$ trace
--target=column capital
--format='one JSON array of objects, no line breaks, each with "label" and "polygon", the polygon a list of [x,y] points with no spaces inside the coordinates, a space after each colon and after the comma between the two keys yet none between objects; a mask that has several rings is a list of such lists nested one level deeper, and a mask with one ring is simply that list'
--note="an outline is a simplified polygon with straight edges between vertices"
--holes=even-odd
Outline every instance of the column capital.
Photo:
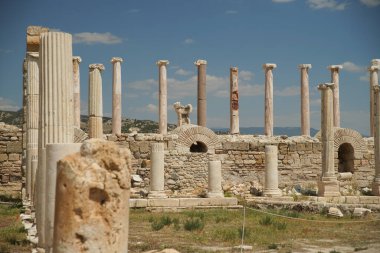
[{"label": "column capital", "polygon": [[37,59],[39,58],[39,53],[37,52],[27,52],[27,54],[26,52],[27,56],[32,58]]},{"label": "column capital", "polygon": [[380,59],[372,59],[371,62],[372,67],[373,65],[380,66]]},{"label": "column capital", "polygon": [[298,67],[300,69],[305,69],[303,68],[310,69],[312,68],[312,65],[310,64],[299,64]]},{"label": "column capital", "polygon": [[372,88],[375,93],[379,93],[380,91],[380,85],[374,85],[373,88]]},{"label": "column capital", "polygon": [[208,61],[199,59],[193,63],[197,66],[203,65],[207,65],[207,62]]},{"label": "column capital", "polygon": [[82,61],[81,57],[79,56],[73,56],[72,58],[73,62],[81,63]]},{"label": "column capital", "polygon": [[341,65],[330,65],[326,68],[332,71],[335,70],[336,71],[340,71],[338,70],[343,69],[343,66]]},{"label": "column capital", "polygon": [[101,71],[105,70],[105,68],[103,64],[90,64],[89,67],[90,71],[95,69],[99,69],[97,70]]},{"label": "column capital", "polygon": [[238,71],[238,67],[230,67],[230,70],[234,72],[237,72]]},{"label": "column capital", "polygon": [[326,90],[330,88],[330,89],[334,89],[335,88],[335,84],[333,83],[323,83],[318,85],[318,90]]},{"label": "column capital", "polygon": [[380,65],[373,65],[369,67],[368,66],[368,71],[371,72],[377,71],[380,70]]},{"label": "column capital", "polygon": [[156,63],[156,65],[160,66],[163,65],[165,66],[169,64],[170,62],[167,60],[158,60]]},{"label": "column capital", "polygon": [[115,64],[114,63],[118,62],[122,63],[123,62],[123,58],[119,57],[112,57],[111,62],[111,63]]},{"label": "column capital", "polygon": [[267,63],[263,64],[262,68],[265,70],[269,68],[269,69],[273,69],[277,68],[277,65],[273,63]]}]

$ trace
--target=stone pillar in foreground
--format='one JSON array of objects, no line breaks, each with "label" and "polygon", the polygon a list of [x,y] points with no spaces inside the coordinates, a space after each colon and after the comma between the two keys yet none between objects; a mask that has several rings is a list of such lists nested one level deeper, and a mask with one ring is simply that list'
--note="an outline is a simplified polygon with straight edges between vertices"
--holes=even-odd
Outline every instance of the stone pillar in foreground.
[{"label": "stone pillar in foreground", "polygon": [[73,92],[74,117],[74,127],[80,128],[81,119],[80,118],[81,111],[80,104],[80,70],[79,65],[82,61],[81,57],[77,56],[74,56],[72,60],[73,62]]},{"label": "stone pillar in foreground", "polygon": [[165,181],[164,174],[164,143],[152,143],[151,146],[151,160],[150,183],[150,189],[149,193],[148,198],[167,198],[167,197],[164,191],[164,185]]},{"label": "stone pillar in foreground", "polygon": [[67,156],[58,163],[54,239],[54,253],[62,253],[75,252],[79,253],[90,252],[128,252],[129,206],[131,163],[131,156],[129,150],[120,148],[115,143],[97,139],[91,139],[84,142],[79,153]]},{"label": "stone pillar in foreground", "polygon": [[371,67],[367,68],[370,73],[370,136],[374,136],[374,130],[375,132],[374,123],[374,92],[373,87],[379,84],[378,73],[378,72],[380,68],[380,59],[375,59],[371,61]]},{"label": "stone pillar in foreground", "polygon": [[160,60],[156,62],[156,64],[159,69],[159,133],[165,135],[167,134],[167,67],[166,67],[169,63],[169,61],[165,60]]},{"label": "stone pillar in foreground", "polygon": [[263,68],[265,72],[265,107],[264,130],[264,134],[268,136],[273,136],[273,71],[277,66],[276,64],[268,63],[263,65]]},{"label": "stone pillar in foreground", "polygon": [[39,53],[40,59],[40,105],[39,110],[40,114],[39,129],[39,138],[38,165],[36,182],[37,200],[36,211],[38,238],[38,248],[45,248],[46,238],[45,240],[46,200],[46,144],[63,143],[72,143],[74,130],[73,123],[73,82],[72,47],[72,35],[61,32],[49,32],[47,33],[42,33],[40,39],[40,49]]},{"label": "stone pillar in foreground", "polygon": [[301,64],[298,66],[301,72],[301,135],[311,136],[310,135],[310,112],[309,93],[309,76],[308,72],[310,68],[311,69],[312,65],[310,64]]},{"label": "stone pillar in foreground", "polygon": [[89,138],[98,138],[103,139],[103,126],[102,119],[103,115],[102,96],[102,81],[101,72],[105,69],[103,64],[90,64],[89,67],[89,100],[88,104],[89,112],[89,119],[88,123],[89,133],[88,132]]},{"label": "stone pillar in foreground", "polygon": [[322,151],[322,174],[320,179],[318,182],[318,195],[327,197],[332,196],[340,196],[339,187],[339,183],[335,175],[334,166],[334,139],[333,96],[333,91],[336,85],[332,83],[324,83],[326,84],[321,84],[317,87],[321,92],[321,129]]},{"label": "stone pillar in foreground", "polygon": [[54,221],[56,198],[57,167],[57,162],[62,159],[66,156],[80,151],[81,143],[68,143],[70,144],[63,143],[58,143],[56,144],[47,144],[46,147],[46,199],[45,211],[46,209],[45,218],[45,229],[46,233],[45,236],[46,242],[45,249],[45,253],[52,252],[53,246],[54,225]]},{"label": "stone pillar in foreground", "polygon": [[112,107],[112,134],[116,135],[120,135],[121,133],[121,110],[122,106],[121,97],[121,88],[122,84],[121,77],[121,64],[123,61],[123,59],[119,57],[114,57],[110,60],[113,65],[113,79]]},{"label": "stone pillar in foreground", "polygon": [[201,126],[206,127],[207,121],[207,102],[206,81],[206,71],[207,61],[205,60],[197,60],[197,61],[193,63],[197,66],[198,70],[198,74],[197,103],[197,125]]},{"label": "stone pillar in foreground", "polygon": [[339,88],[340,84],[339,83],[339,71],[344,67],[341,65],[331,65],[327,67],[329,68],[331,72],[331,83],[335,84],[334,85],[333,96],[333,115],[334,127],[340,127],[340,107]]},{"label": "stone pillar in foreground", "polygon": [[39,62],[39,53],[27,53],[27,76],[26,99],[26,114],[25,112],[26,120],[26,196],[30,199],[32,204],[34,203],[33,192],[35,181],[35,171],[33,171],[32,160],[38,160],[38,133],[39,111]]},{"label": "stone pillar in foreground", "polygon": [[236,67],[231,67],[230,70],[230,134],[238,134],[240,133],[239,124],[239,102],[238,81],[238,68]]},{"label": "stone pillar in foreground", "polygon": [[208,164],[208,190],[207,197],[211,198],[218,197],[224,197],[224,194],[222,188],[222,180],[221,161],[219,160],[215,161],[209,161]]},{"label": "stone pillar in foreground", "polygon": [[278,187],[278,147],[274,145],[266,145],[265,148],[265,187],[263,191],[263,195],[271,197],[276,196],[282,196],[282,192],[281,191]]},{"label": "stone pillar in foreground", "polygon": [[377,85],[373,87],[374,97],[374,126],[375,130],[374,130],[375,162],[375,176],[374,181],[372,187],[372,194],[378,196],[380,196],[380,86],[378,85]]}]

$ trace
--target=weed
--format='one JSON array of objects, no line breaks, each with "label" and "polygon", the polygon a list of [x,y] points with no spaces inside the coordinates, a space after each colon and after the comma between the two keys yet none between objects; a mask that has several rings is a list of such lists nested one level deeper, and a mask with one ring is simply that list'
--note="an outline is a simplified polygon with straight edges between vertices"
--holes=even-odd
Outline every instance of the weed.
[{"label": "weed", "polygon": [[339,253],[341,252],[337,251],[335,249],[329,252],[330,253]]},{"label": "weed", "polygon": [[356,252],[359,251],[366,250],[369,248],[367,247],[355,247],[354,251]]},{"label": "weed", "polygon": [[231,192],[227,191],[228,192],[224,192],[224,197],[233,197],[233,194]]},{"label": "weed", "polygon": [[195,211],[189,211],[185,213],[188,217],[193,218],[198,218],[202,220],[204,219],[205,214],[203,212]]},{"label": "weed", "polygon": [[215,222],[218,223],[223,222],[223,223],[228,221],[228,217],[226,216],[216,216],[215,218]]},{"label": "weed", "polygon": [[188,231],[198,230],[202,230],[204,226],[202,219],[197,217],[198,218],[193,218],[187,219],[185,223],[184,224],[184,229]]},{"label": "weed", "polygon": [[276,222],[272,224],[275,225],[273,226],[279,230],[285,230],[287,227],[287,223],[283,222]]},{"label": "weed", "polygon": [[154,231],[158,231],[162,229],[165,225],[161,222],[153,221],[151,224],[151,226]]},{"label": "weed", "polygon": [[162,216],[160,220],[160,224],[161,222],[164,226],[166,225],[168,226],[172,224],[172,220],[169,216],[165,215],[166,216]]},{"label": "weed", "polygon": [[277,249],[278,247],[278,245],[274,243],[273,243],[269,245],[268,244],[268,249]]},{"label": "weed", "polygon": [[[251,232],[248,228],[245,228],[244,231],[244,238],[246,238],[250,236]],[[239,238],[242,238],[243,229],[240,227],[238,229]]]},{"label": "weed", "polygon": [[261,218],[259,222],[260,226],[261,225],[267,226],[272,224],[273,223],[273,219],[269,216],[264,216],[266,217]]}]

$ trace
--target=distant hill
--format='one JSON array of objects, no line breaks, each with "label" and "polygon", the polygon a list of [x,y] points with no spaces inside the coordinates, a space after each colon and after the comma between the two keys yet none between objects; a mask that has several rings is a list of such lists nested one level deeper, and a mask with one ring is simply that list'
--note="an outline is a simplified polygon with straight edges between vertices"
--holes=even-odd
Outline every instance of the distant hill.
[{"label": "distant hill", "polygon": [[[158,130],[158,123],[154,121],[150,120],[143,120],[124,118],[122,121],[122,132],[130,132],[129,129],[132,128],[139,128],[138,132],[145,133],[156,133]],[[22,119],[23,115],[21,110],[15,112],[13,111],[0,111],[0,122],[4,122],[8,124],[17,126],[21,128],[22,126]],[[301,132],[299,127],[274,127],[274,134],[277,135],[298,136]],[[264,135],[264,127],[241,127],[240,130],[241,134],[247,134]],[[111,133],[112,129],[112,119],[109,117],[103,117],[103,123],[104,133]],[[88,123],[88,115],[81,115],[81,128],[87,132],[88,130],[87,121]],[[227,128],[210,128],[214,131],[219,134],[227,134],[230,130]],[[174,124],[168,124],[168,131],[172,130],[177,126]],[[319,130],[311,128],[311,136],[314,136]]]}]

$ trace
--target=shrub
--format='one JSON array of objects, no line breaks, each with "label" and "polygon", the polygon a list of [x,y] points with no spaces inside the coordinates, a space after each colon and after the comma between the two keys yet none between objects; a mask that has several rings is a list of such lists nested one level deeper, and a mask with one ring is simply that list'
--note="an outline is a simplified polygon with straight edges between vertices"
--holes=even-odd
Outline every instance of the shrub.
[{"label": "shrub", "polygon": [[273,225],[279,230],[285,230],[287,227],[287,223],[283,222],[275,222]]},{"label": "shrub", "polygon": [[227,222],[228,221],[228,217],[226,216],[216,216],[215,218],[215,222],[218,223],[223,222]]},{"label": "shrub", "polygon": [[259,222],[260,226],[261,225],[267,226],[272,224],[273,223],[273,219],[269,216],[264,216],[266,217],[261,218]]},{"label": "shrub", "polygon": [[160,220],[160,221],[163,225],[167,225],[168,226],[172,224],[172,221],[170,217],[166,215],[164,216],[162,216]]},{"label": "shrub", "polygon": [[165,225],[161,222],[153,221],[151,224],[151,226],[154,231],[158,231],[162,229]]},{"label": "shrub", "polygon": [[203,220],[202,222],[201,218],[193,218],[186,220],[186,222],[184,224],[184,229],[188,231],[199,230],[203,229],[204,225]]},{"label": "shrub", "polygon": [[195,211],[188,211],[190,212],[186,212],[186,215],[191,218],[198,218],[202,220],[204,219],[205,214],[203,212]]},{"label": "shrub", "polygon": [[[251,231],[246,227],[245,226],[244,233],[244,238],[246,238],[250,236]],[[240,228],[239,226],[238,231],[239,238],[242,238],[243,230],[241,226]]]},{"label": "shrub", "polygon": [[273,243],[269,245],[268,244],[268,249],[277,249],[278,247],[278,245],[274,243]]}]

